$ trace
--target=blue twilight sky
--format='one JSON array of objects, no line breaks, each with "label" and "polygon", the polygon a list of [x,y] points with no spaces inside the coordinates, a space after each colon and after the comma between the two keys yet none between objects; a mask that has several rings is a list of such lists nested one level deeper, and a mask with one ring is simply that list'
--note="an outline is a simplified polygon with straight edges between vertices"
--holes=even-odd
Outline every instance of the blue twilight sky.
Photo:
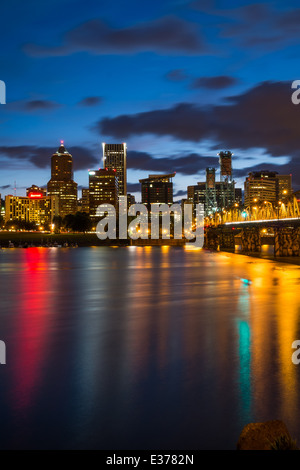
[{"label": "blue twilight sky", "polygon": [[101,142],[126,142],[128,147],[128,190],[140,199],[138,179],[150,174],[177,171],[174,183],[175,200],[185,196],[187,186],[203,180],[206,166],[218,166],[217,151],[230,150],[234,152],[234,178],[240,188],[249,171],[257,169],[273,169],[283,174],[292,173],[294,189],[300,189],[300,108],[291,102],[291,82],[300,78],[299,64],[300,42],[300,10],[298,1],[268,1],[261,3],[227,0],[99,0],[53,0],[49,2],[11,0],[1,5],[1,66],[0,79],[6,83],[6,105],[0,105],[0,157],[1,161],[0,188],[1,195],[12,194],[15,180],[18,194],[25,195],[25,188],[32,184],[45,185],[50,178],[50,159],[63,139],[74,160],[75,178],[80,188],[88,185],[88,169],[102,167]]}]

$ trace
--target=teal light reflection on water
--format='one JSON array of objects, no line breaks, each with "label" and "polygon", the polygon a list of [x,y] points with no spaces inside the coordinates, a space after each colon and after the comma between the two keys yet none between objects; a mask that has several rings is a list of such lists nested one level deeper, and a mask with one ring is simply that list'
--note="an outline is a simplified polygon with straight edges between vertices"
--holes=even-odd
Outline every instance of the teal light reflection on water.
[{"label": "teal light reflection on water", "polygon": [[243,422],[247,423],[251,419],[252,413],[252,403],[251,396],[252,398],[251,383],[251,331],[249,323],[250,305],[251,300],[249,290],[244,284],[241,288],[241,292],[239,300],[239,305],[242,318],[237,319],[238,339],[239,374],[239,394],[240,412],[239,414]]}]

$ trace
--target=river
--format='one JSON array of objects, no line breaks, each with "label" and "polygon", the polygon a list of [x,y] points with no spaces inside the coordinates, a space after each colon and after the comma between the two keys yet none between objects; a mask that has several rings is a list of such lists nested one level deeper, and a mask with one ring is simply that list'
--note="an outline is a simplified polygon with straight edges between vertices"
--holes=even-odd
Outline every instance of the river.
[{"label": "river", "polygon": [[94,247],[74,249],[39,248],[0,250],[0,284],[1,292],[0,339],[6,343],[6,365],[0,365],[0,449],[166,449],[170,450],[211,449],[234,449],[243,426],[248,423],[280,418],[285,422],[292,436],[300,442],[300,401],[299,396],[300,366],[292,363],[292,342],[300,338],[300,270],[298,266],[252,258],[236,254],[215,253],[171,247]]}]

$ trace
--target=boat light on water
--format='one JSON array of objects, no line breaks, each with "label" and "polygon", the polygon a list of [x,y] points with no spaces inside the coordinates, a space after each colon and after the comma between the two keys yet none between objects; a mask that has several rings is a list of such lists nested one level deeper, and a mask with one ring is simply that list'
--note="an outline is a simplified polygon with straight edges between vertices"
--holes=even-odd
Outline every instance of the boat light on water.
[{"label": "boat light on water", "polygon": [[251,285],[252,283],[252,281],[248,279],[240,278],[241,282],[246,285]]}]

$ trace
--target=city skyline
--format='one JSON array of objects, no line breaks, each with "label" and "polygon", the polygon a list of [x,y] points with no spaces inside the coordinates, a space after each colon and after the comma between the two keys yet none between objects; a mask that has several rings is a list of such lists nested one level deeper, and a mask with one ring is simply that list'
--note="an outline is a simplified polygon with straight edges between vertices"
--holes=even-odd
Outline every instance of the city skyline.
[{"label": "city skyline", "polygon": [[[114,3],[89,1],[72,9],[69,0],[48,6],[29,1],[26,12],[18,0],[14,8],[8,4],[3,6],[3,16],[8,19],[0,34],[6,46],[0,78],[6,83],[6,104],[0,106],[1,126],[0,160],[3,168],[0,178],[0,192],[4,195],[12,192],[15,180],[20,194],[35,180],[44,186],[43,170],[50,167],[50,158],[54,141],[63,139],[76,159],[75,176],[80,188],[86,186],[86,170],[101,166],[101,142],[128,142],[128,193],[136,193],[138,180],[155,171],[162,173],[172,170],[177,172],[174,193],[176,198],[185,197],[187,185],[204,179],[206,167],[217,166],[217,151],[228,148],[235,153],[233,164],[238,188],[250,171],[256,168],[294,174],[294,189],[300,188],[298,137],[298,106],[291,102],[291,84],[297,77],[296,51],[299,40],[297,21],[299,10],[294,0],[279,4],[273,1],[255,4],[244,1],[170,1],[156,2],[118,1]],[[9,27],[10,21],[14,20],[15,32]],[[14,15],[16,6],[23,15]],[[282,127],[287,130],[282,136]]]},{"label": "city skyline", "polygon": [[[103,165],[104,162],[102,157],[99,168],[89,168],[86,172],[86,185],[78,186],[77,199],[81,199],[82,195],[82,190],[88,189],[89,183],[89,172],[91,171],[105,169]],[[22,192],[18,191],[18,186],[14,186],[10,188],[10,192],[7,187],[7,191],[0,193],[2,198],[5,198],[5,196],[10,195],[25,196],[29,185],[22,187]],[[235,184],[235,189],[240,189],[244,194],[244,186],[247,179],[250,173],[253,172],[269,171],[268,167],[264,166],[258,166],[257,168],[253,167],[249,173],[245,175],[244,179],[240,178],[241,183],[241,187]],[[65,147],[65,141],[61,139],[58,150],[53,152],[50,158],[53,159],[54,156],[58,154],[59,156],[59,149],[63,147],[67,154],[73,158],[73,163],[76,167],[76,156],[74,160],[71,150],[70,153]],[[141,181],[141,180],[131,183],[126,182],[130,189],[134,184],[136,189],[138,187],[141,187],[137,190],[126,193],[129,194],[134,193],[140,195],[140,201],[142,200]],[[211,167],[215,172],[215,181],[217,182],[221,181],[221,171],[219,157],[216,162],[216,167]],[[185,194],[180,194],[180,197],[174,193],[174,198],[179,197],[178,201],[188,198],[188,188],[190,185],[188,180],[188,184],[185,191]],[[42,184],[38,181],[36,182],[31,182],[30,186],[37,183],[41,188],[47,189],[47,185],[50,183]],[[110,145],[118,145],[125,146],[128,151],[126,143],[120,144],[110,143]],[[234,176],[234,168],[232,168],[233,178],[233,182],[237,183],[236,182]],[[161,172],[153,170],[155,172],[152,174],[160,175]],[[206,181],[206,176],[204,176],[202,182]],[[210,167],[205,167],[206,172]],[[102,149],[105,144],[102,143],[101,145]],[[280,167],[278,167],[277,173],[279,173]],[[51,173],[51,167],[47,170]],[[74,180],[76,183],[76,176],[74,175]],[[195,185],[200,184],[199,180]],[[276,173],[276,169],[272,171]],[[142,179],[145,179],[145,173],[144,176]],[[292,176],[291,172],[290,174],[291,178]],[[239,174],[239,171],[236,172]],[[219,156],[219,152],[217,155]],[[176,170],[174,173],[176,174]],[[233,153],[232,156],[233,159]]]},{"label": "city skyline", "polygon": [[300,261],[300,81],[298,60],[300,40],[300,6],[297,0],[158,0],[52,0],[48,2],[14,0],[1,4],[0,137],[0,273],[1,295],[0,366],[2,379],[0,390],[0,448],[4,450],[101,450],[100,463],[139,466],[200,464],[201,450],[300,450],[300,396],[299,277]]}]

